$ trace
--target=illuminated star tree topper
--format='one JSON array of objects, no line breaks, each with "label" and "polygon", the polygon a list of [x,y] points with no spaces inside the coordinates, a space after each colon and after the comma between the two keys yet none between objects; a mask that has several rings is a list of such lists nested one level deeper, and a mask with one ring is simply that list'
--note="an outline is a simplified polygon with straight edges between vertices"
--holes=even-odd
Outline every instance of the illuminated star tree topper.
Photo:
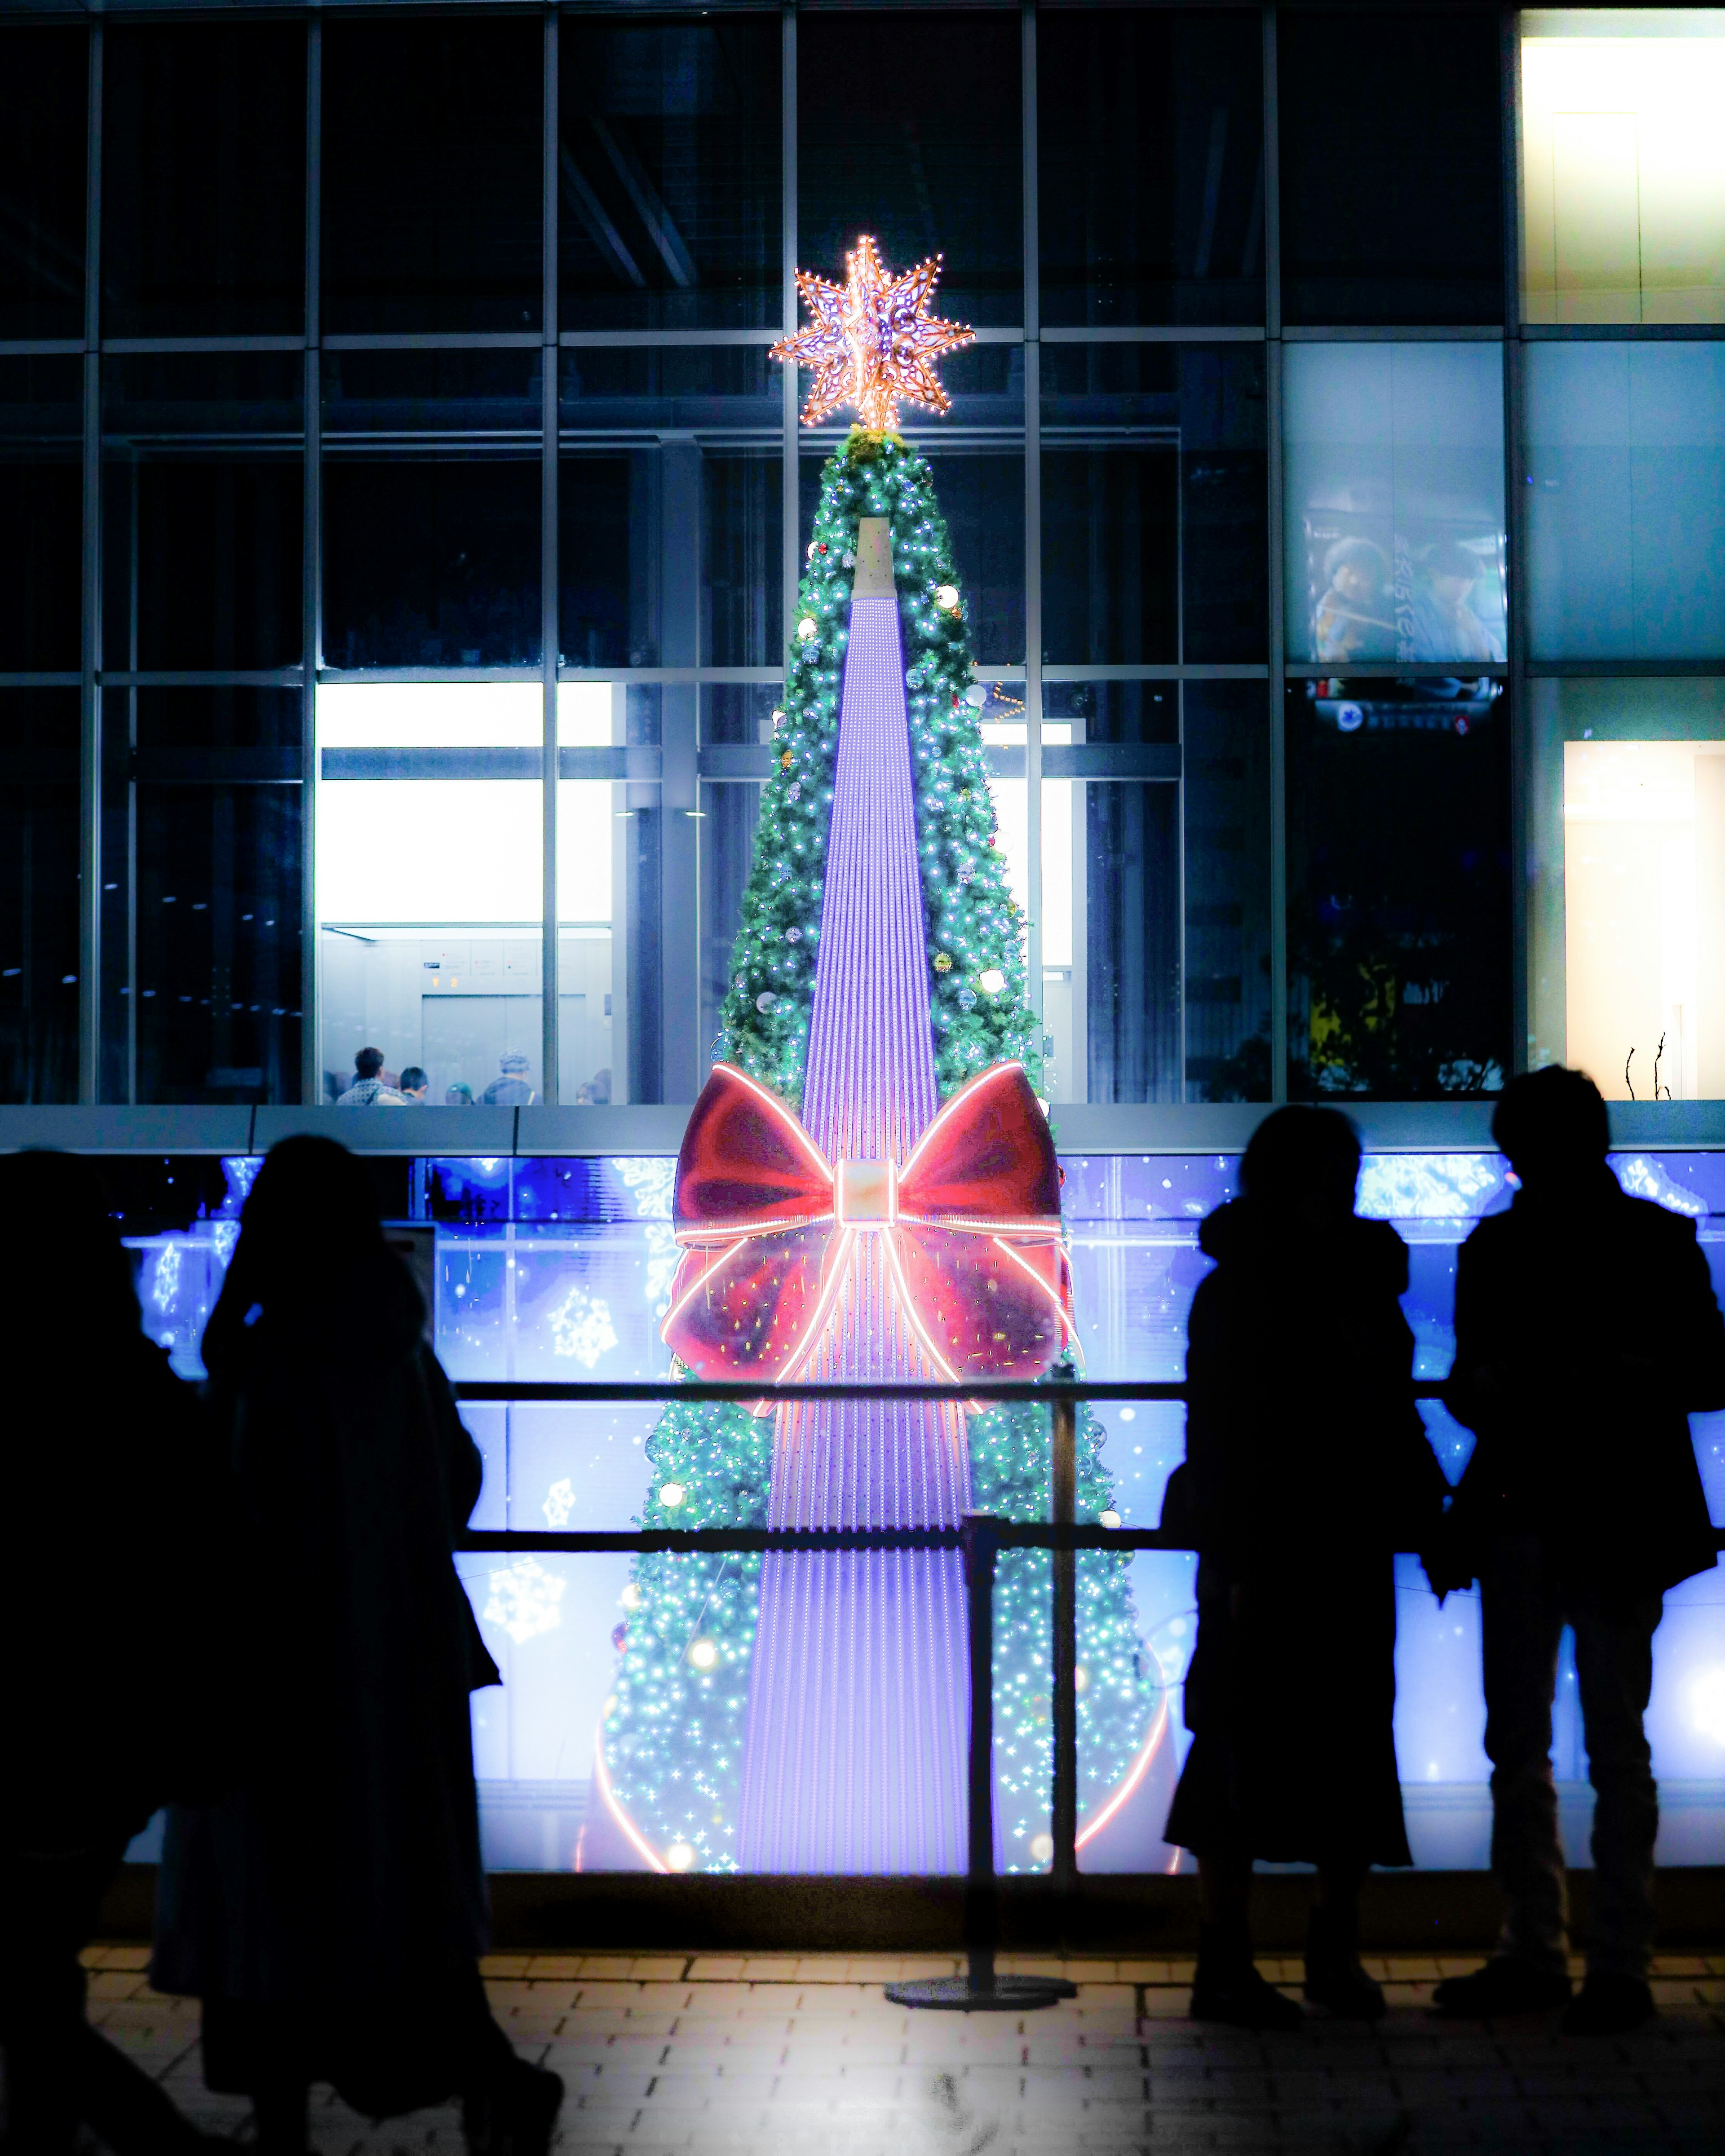
[{"label": "illuminated star tree topper", "polygon": [[847,257],[848,281],[843,287],[799,270],[798,286],[812,319],[809,326],[772,347],[774,359],[806,363],[815,370],[814,384],[802,415],[804,424],[814,425],[842,403],[854,404],[863,428],[880,433],[897,429],[901,399],[945,413],[951,402],[933,369],[933,360],[973,341],[970,328],[928,315],[927,305],[941,271],[942,256],[934,256],[896,278],[886,272],[871,236],[865,234]]}]

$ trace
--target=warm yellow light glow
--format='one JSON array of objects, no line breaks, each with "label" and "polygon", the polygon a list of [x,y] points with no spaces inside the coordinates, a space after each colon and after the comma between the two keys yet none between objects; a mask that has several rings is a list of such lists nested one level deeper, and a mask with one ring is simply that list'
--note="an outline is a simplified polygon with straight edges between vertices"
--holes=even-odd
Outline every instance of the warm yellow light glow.
[{"label": "warm yellow light glow", "polygon": [[1725,321],[1725,9],[1532,12],[1522,16],[1522,74],[1525,313],[1530,322],[1685,322]]},{"label": "warm yellow light glow", "polygon": [[846,258],[848,280],[842,287],[809,272],[797,272],[798,287],[812,319],[806,328],[772,346],[774,359],[811,366],[816,377],[802,417],[813,426],[842,404],[854,405],[862,428],[873,431],[896,430],[901,400],[945,413],[951,402],[933,370],[934,359],[973,340],[968,327],[929,316],[927,306],[940,274],[941,258],[936,255],[896,278],[885,270],[871,237],[864,234]]},{"label": "warm yellow light glow", "polygon": [[666,1864],[671,1871],[680,1874],[692,1867],[696,1856],[696,1851],[691,1845],[680,1841],[672,1845],[666,1853]]},{"label": "warm yellow light glow", "polygon": [[1608,1099],[1652,1098],[1657,1055],[1661,1097],[1713,1097],[1725,1088],[1725,742],[1568,742],[1564,750],[1564,870],[1567,1061],[1589,1072]]}]

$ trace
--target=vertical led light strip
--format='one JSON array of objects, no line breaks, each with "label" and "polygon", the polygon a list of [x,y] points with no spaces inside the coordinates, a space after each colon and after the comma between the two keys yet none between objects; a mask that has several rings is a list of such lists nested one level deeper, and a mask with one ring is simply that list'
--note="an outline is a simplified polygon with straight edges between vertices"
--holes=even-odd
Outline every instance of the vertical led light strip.
[{"label": "vertical led light strip", "polygon": [[[763,1563],[737,1851],[743,1871],[860,1875],[959,1871],[965,1856],[964,1742],[968,1707],[963,1584],[957,1557],[934,1552],[768,1557]],[[852,601],[804,1106],[804,1123],[829,1159],[905,1159],[937,1105],[897,599],[865,596]],[[775,1527],[956,1525],[969,1502],[963,1414],[942,1404],[845,1402],[786,1405],[778,1414],[769,1520]],[[814,1381],[930,1378],[875,1235],[857,1233],[829,1325],[807,1375]]]}]

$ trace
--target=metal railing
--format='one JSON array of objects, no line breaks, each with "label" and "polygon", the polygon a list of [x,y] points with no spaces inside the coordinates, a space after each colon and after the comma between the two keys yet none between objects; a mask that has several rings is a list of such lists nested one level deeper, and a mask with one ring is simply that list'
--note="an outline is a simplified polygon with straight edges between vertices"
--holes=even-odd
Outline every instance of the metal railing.
[{"label": "metal railing", "polygon": [[[620,1383],[458,1382],[453,1389],[461,1404],[699,1404],[844,1399],[1046,1406],[1051,1422],[1049,1521],[1027,1522],[973,1513],[955,1527],[820,1529],[572,1529],[463,1532],[457,1550],[479,1553],[763,1554],[788,1552],[957,1551],[963,1558],[967,1589],[970,1700],[968,1860],[963,1914],[967,1976],[890,1985],[889,1995],[904,2004],[974,2010],[1017,2010],[1074,1994],[1074,1987],[1055,1978],[1000,1976],[995,1969],[1000,1906],[993,1856],[993,1584],[999,1553],[1012,1548],[1049,1549],[1053,1556],[1050,1876],[1056,1896],[1070,1894],[1077,1878],[1076,1553],[1080,1551],[1190,1550],[1190,1539],[1162,1529],[1081,1524],[1076,1521],[1076,1412],[1080,1402],[1185,1402],[1189,1389],[1180,1381],[1074,1381],[962,1384],[896,1383],[778,1385],[658,1381]],[[1414,1399],[1442,1399],[1443,1380],[1414,1380]]]}]

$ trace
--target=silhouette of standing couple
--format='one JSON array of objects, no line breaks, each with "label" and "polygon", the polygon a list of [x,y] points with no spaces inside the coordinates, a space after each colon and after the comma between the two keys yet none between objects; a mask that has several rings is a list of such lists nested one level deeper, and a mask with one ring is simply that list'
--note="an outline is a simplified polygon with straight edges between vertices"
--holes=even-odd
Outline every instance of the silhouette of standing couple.
[{"label": "silhouette of standing couple", "polygon": [[[1165,1834],[1197,1855],[1204,1914],[1193,2013],[1256,2028],[1296,2025],[1301,2010],[1255,1969],[1246,1914],[1253,1860],[1311,1862],[1318,1874],[1305,1965],[1305,1998],[1337,2015],[1373,2019],[1385,2002],[1358,1958],[1358,1895],[1368,1866],[1409,1863],[1394,1745],[1394,1551],[1418,1550],[1438,1596],[1480,1581],[1493,1867],[1506,1906],[1499,1948],[1481,1969],[1436,1987],[1436,2011],[1455,2018],[1563,2006],[1569,2032],[1609,2035],[1649,2018],[1657,1796],[1642,1722],[1651,1688],[1651,1644],[1666,1589],[1715,1563],[1715,1546],[1686,1414],[1725,1405],[1725,1329],[1692,1220],[1622,1192],[1608,1164],[1608,1111],[1590,1079],[1555,1066],[1511,1081],[1497,1105],[1492,1131],[1519,1184],[1509,1209],[1478,1223],[1460,1252],[1449,1408],[1477,1441],[1451,1502],[1411,1398],[1412,1336],[1398,1302],[1408,1283],[1407,1249],[1390,1226],[1353,1214],[1360,1146],[1347,1118],[1326,1108],[1279,1110],[1260,1124],[1241,1162],[1241,1196],[1205,1219],[1199,1242],[1216,1265],[1196,1292],[1189,1319],[1187,1465],[1171,1480],[1163,1524],[1188,1532],[1199,1553],[1199,1640],[1185,1689],[1191,1743]],[[1560,1636],[1571,1626],[1594,1804],[1593,1898],[1585,1984],[1571,1998],[1564,1876],[1550,1753]]]}]

